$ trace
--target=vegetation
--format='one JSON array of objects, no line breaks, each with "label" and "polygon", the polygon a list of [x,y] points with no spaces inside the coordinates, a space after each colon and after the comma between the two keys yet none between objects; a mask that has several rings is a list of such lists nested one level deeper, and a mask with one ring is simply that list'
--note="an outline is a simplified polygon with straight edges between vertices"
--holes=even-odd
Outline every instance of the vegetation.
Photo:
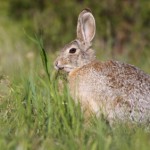
[{"label": "vegetation", "polygon": [[[94,116],[88,120],[85,119],[80,109],[80,105],[75,105],[69,94],[67,86],[62,89],[58,84],[60,77],[65,84],[64,75],[56,72],[53,68],[53,62],[56,57],[57,53],[61,46],[70,41],[75,37],[75,31],[78,13],[85,7],[90,7],[96,17],[97,27],[97,34],[94,45],[98,58],[102,60],[110,59],[114,57],[118,59],[135,65],[144,70],[145,72],[150,73],[150,58],[149,32],[148,28],[150,24],[150,7],[148,1],[144,0],[123,1],[115,0],[91,0],[75,0],[71,1],[63,0],[38,0],[37,2],[26,0],[7,0],[1,1],[0,10],[0,75],[0,149],[29,149],[33,150],[42,149],[71,150],[69,149],[94,150],[98,149],[107,150],[125,150],[129,149],[134,150],[148,150],[150,146],[150,133],[142,127],[135,125],[125,125],[119,124],[114,129],[110,128],[106,121],[101,118],[95,118]],[[124,39],[119,42],[120,33],[124,35]]]}]

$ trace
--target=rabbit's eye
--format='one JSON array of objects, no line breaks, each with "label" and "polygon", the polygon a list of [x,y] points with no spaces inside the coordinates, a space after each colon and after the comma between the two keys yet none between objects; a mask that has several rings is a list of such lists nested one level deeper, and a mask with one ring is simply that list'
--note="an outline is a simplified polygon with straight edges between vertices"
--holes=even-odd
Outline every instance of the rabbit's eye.
[{"label": "rabbit's eye", "polygon": [[75,53],[76,51],[76,49],[75,48],[71,48],[69,51],[69,53]]}]

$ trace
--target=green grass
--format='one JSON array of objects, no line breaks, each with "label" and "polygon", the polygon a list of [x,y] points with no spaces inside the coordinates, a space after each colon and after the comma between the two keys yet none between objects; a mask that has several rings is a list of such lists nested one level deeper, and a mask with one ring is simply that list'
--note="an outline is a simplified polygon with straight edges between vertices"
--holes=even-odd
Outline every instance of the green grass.
[{"label": "green grass", "polygon": [[[99,149],[106,150],[112,149],[113,150],[126,150],[130,149],[135,150],[148,150],[150,146],[150,134],[145,131],[139,127],[130,127],[121,125],[112,130],[103,119],[97,119],[94,117],[87,121],[84,118],[79,105],[75,105],[69,94],[67,87],[65,87],[63,92],[59,92],[58,81],[52,67],[41,75],[39,72],[39,68],[43,68],[41,63],[38,69],[35,64],[35,70],[32,70],[32,68],[28,74],[23,74],[23,69],[21,75],[13,78],[12,83],[6,87],[12,92],[7,97],[2,99],[1,101],[0,118],[1,116],[0,125],[0,141],[1,149],[30,149],[35,150],[39,149],[74,150],[88,150],[86,149],[93,150]],[[43,57],[43,64],[45,65],[49,62]],[[2,80],[6,81],[5,76]],[[41,51],[41,55],[43,56],[43,51]],[[50,78],[47,77],[50,73]],[[53,64],[50,61],[49,64]],[[37,60],[40,61],[40,58]]]},{"label": "green grass", "polygon": [[[1,58],[0,83],[0,149],[3,150],[11,149],[26,150],[48,150],[46,149],[55,150],[121,150],[149,150],[150,146],[150,133],[145,131],[142,127],[123,125],[119,125],[114,128],[111,128],[104,119],[96,118],[94,116],[88,120],[85,119],[79,105],[74,103],[69,94],[69,91],[65,80],[62,81],[65,83],[64,89],[60,89],[60,84],[59,86],[60,79],[63,79],[63,75],[58,75],[53,68],[53,62],[55,55],[50,53],[46,54],[43,50],[44,50],[41,40],[36,41],[38,45],[28,44],[26,43],[25,39],[29,42],[21,29],[20,25],[16,26],[7,20],[1,27],[0,31],[4,36],[1,37],[1,41],[5,41],[7,43],[1,42],[1,49],[6,50],[1,53]],[[149,73],[149,67],[150,63],[148,57],[150,54],[148,50],[139,54],[133,52],[128,53],[128,61],[142,68]],[[24,34],[25,38],[22,38]],[[13,57],[9,57],[10,54]],[[19,45],[17,44],[19,40]],[[101,51],[100,53],[105,52]]]}]

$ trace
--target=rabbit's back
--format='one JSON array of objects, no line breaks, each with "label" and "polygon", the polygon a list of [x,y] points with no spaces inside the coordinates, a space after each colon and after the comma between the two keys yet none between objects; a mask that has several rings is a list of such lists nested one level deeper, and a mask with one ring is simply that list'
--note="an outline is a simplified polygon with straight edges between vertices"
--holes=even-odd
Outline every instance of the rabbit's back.
[{"label": "rabbit's back", "polygon": [[98,114],[102,112],[109,119],[113,120],[117,118],[124,120],[128,119],[132,120],[136,122],[140,122],[144,123],[145,122],[150,121],[150,110],[150,76],[145,73],[139,69],[131,65],[114,61],[109,61],[104,63],[96,61],[94,61],[80,68],[76,69],[69,74],[69,83],[72,96],[77,100],[80,100],[81,104],[84,108],[90,109],[90,111]]}]

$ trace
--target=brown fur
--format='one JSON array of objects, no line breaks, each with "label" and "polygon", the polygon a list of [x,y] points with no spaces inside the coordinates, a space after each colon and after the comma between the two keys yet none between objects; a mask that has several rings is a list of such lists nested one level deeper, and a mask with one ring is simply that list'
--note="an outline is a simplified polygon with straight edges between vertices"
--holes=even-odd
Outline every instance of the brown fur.
[{"label": "brown fur", "polygon": [[[111,60],[106,62],[101,62],[96,60],[94,50],[91,48],[93,39],[95,34],[95,21],[92,13],[84,9],[79,15],[77,29],[77,39],[66,45],[62,50],[60,56],[56,59],[55,64],[55,69],[62,69],[68,72],[68,77],[70,92],[71,95],[76,102],[79,101],[81,104],[82,109],[87,113],[84,114],[94,114],[98,117],[101,113],[111,124],[117,121],[130,122],[146,124],[144,123],[150,123],[150,76],[132,65]],[[72,48],[76,49],[74,53],[69,53]]]}]

